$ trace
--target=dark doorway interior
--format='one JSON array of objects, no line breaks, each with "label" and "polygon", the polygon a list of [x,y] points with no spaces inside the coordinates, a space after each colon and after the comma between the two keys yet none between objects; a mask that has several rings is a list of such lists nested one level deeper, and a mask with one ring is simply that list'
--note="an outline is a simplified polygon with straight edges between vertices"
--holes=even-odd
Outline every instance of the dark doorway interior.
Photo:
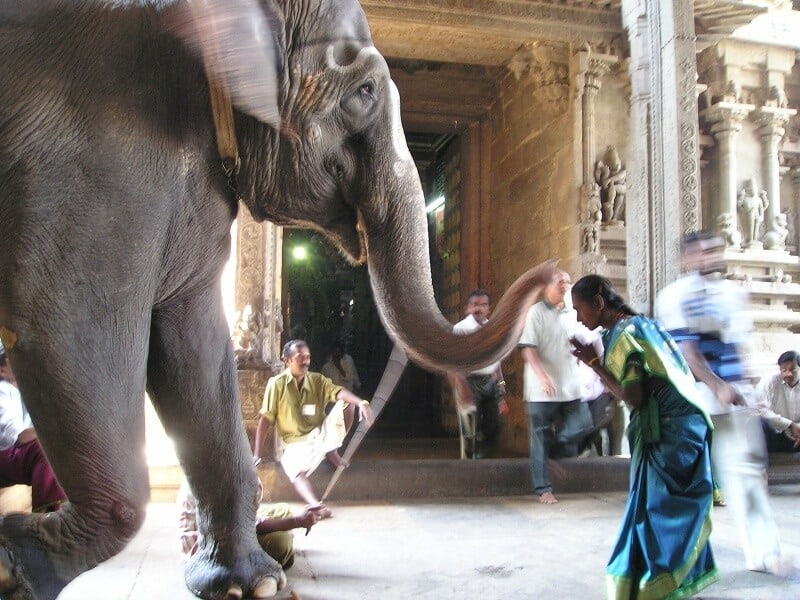
[{"label": "dark doorway interior", "polygon": [[[284,341],[299,336],[308,341],[312,354],[312,369],[319,370],[327,359],[331,342],[341,340],[354,360],[362,383],[359,394],[369,399],[377,387],[392,348],[392,343],[384,329],[375,306],[366,267],[350,267],[320,235],[312,231],[287,229],[284,236],[283,260],[284,300]],[[454,435],[442,426],[442,378],[410,363],[396,389],[370,434],[375,437],[426,438]],[[408,144],[419,171],[428,205],[432,207],[429,217],[429,241],[434,289],[441,308],[441,291],[445,288],[441,236],[444,206],[432,206],[444,197],[446,188],[442,166],[445,156],[457,151],[457,138],[449,134],[413,134],[407,134]]]}]

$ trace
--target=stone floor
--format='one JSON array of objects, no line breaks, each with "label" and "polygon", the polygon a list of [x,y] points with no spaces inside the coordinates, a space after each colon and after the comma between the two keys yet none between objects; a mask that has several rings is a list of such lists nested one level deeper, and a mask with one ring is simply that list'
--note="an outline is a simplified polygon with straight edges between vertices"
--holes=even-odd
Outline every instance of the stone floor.
[{"label": "stone floor", "polygon": [[[603,572],[624,506],[625,494],[621,492],[562,495],[559,505],[540,506],[532,496],[473,498],[412,499],[333,504],[335,517],[317,525],[307,537],[298,532],[295,538],[298,554],[296,564],[288,573],[288,586],[277,597],[307,600],[392,599],[493,599],[552,598],[581,600],[603,598]],[[76,580],[59,596],[59,600],[160,600],[193,598],[183,586],[173,504],[152,503],[143,530],[123,553]],[[782,578],[746,571],[729,509],[716,509],[712,542],[722,579],[699,596],[707,600],[720,599],[753,600],[800,597],[800,576]],[[775,513],[783,538],[784,553],[800,558],[800,484],[771,485]]]}]

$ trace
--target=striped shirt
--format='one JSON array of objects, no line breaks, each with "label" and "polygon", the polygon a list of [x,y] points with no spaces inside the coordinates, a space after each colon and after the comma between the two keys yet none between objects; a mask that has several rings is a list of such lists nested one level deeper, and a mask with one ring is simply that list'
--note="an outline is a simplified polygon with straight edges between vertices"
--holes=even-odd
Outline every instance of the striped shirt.
[{"label": "striped shirt", "polygon": [[747,294],[740,286],[721,278],[704,277],[695,272],[688,274],[669,285],[659,294],[656,306],[656,317],[678,343],[688,341],[695,342],[714,373],[723,380],[731,382],[741,380],[744,375],[744,367],[739,348],[752,328],[752,324],[744,311],[747,305]]}]

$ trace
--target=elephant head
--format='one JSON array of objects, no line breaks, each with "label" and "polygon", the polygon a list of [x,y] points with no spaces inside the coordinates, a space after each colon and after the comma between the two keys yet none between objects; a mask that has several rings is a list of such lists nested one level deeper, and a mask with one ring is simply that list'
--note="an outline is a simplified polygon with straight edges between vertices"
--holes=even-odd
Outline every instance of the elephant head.
[{"label": "elephant head", "polygon": [[[425,201],[416,166],[406,144],[400,114],[400,98],[385,61],[372,42],[365,15],[356,0],[337,1],[313,0],[303,3],[303,13],[317,18],[301,18],[296,3],[283,0],[264,2],[257,9],[252,2],[203,1],[181,22],[194,21],[187,37],[219,75],[236,106],[249,115],[238,118],[237,133],[243,145],[241,182],[244,200],[256,219],[319,231],[353,263],[368,262],[375,301],[388,332],[415,361],[431,369],[467,371],[499,359],[512,349],[521,331],[521,316],[535,299],[534,292],[549,278],[550,266],[530,271],[514,284],[497,306],[490,324],[469,338],[452,335],[452,324],[445,319],[436,304],[431,281]],[[245,10],[257,17],[255,26],[235,17],[220,17]],[[248,64],[264,65],[255,81],[240,74],[254,72]],[[260,34],[267,30],[273,34],[268,39]],[[228,21],[227,31],[218,24]],[[277,73],[270,65],[277,60]],[[263,148],[275,148],[267,155]]]}]

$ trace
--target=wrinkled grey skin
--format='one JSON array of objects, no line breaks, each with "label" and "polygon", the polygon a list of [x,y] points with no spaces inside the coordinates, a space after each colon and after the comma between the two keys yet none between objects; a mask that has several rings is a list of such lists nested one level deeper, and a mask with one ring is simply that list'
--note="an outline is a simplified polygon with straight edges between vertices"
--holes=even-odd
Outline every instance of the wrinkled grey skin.
[{"label": "wrinkled grey skin", "polygon": [[[175,446],[198,501],[202,545],[185,570],[188,587],[204,599],[273,594],[282,576],[279,566],[258,548],[254,530],[257,480],[239,413],[236,379],[219,286],[220,272],[230,252],[229,229],[238,209],[219,164],[201,55],[209,55],[213,78],[225,85],[236,105],[236,132],[241,156],[239,192],[255,219],[319,230],[354,262],[367,258],[378,307],[388,331],[416,362],[438,370],[469,370],[496,360],[512,349],[520,330],[520,318],[551,271],[549,266],[526,274],[499,303],[491,324],[469,338],[456,337],[434,303],[427,253],[427,230],[421,186],[403,137],[395,89],[383,58],[374,50],[363,12],[354,0],[195,0],[193,10],[177,2],[0,1],[0,330],[43,445],[71,502],[56,515],[7,517],[0,524],[0,597],[53,599],[71,579],[119,552],[142,525],[149,489],[144,453],[143,396],[147,390]],[[216,17],[246,16],[221,24]]]}]

